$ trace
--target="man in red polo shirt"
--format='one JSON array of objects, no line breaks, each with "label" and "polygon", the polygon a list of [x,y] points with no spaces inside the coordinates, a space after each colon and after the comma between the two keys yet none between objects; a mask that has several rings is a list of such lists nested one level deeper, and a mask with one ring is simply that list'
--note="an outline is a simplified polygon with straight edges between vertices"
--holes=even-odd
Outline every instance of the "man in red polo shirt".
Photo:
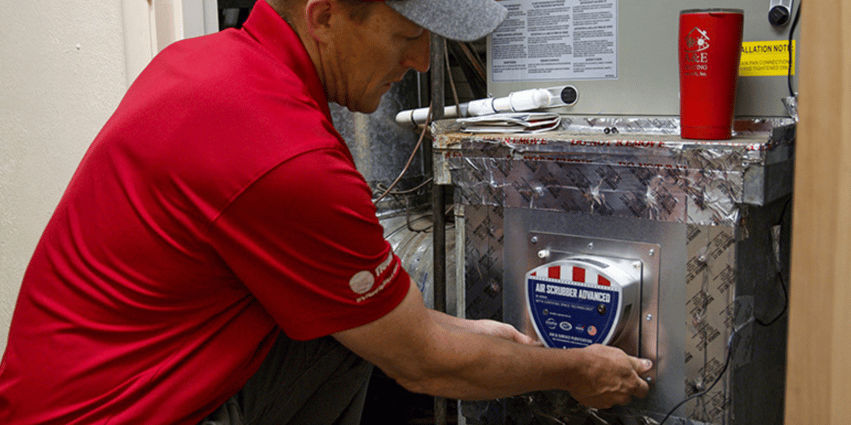
[{"label": "man in red polo shirt", "polygon": [[159,54],[136,80],[81,162],[41,239],[24,278],[0,371],[0,423],[26,424],[358,423],[371,363],[413,391],[464,399],[496,398],[535,390],[564,389],[589,406],[606,407],[646,394],[648,387],[638,376],[651,365],[610,347],[594,346],[579,350],[546,350],[510,326],[488,321],[466,321],[429,310],[382,235],[368,188],[330,119],[328,100],[360,112],[374,112],[382,95],[411,68],[424,73],[429,65],[429,30],[453,39],[474,40],[492,31],[505,16],[505,9],[491,0],[259,0],[243,28],[174,43]]}]

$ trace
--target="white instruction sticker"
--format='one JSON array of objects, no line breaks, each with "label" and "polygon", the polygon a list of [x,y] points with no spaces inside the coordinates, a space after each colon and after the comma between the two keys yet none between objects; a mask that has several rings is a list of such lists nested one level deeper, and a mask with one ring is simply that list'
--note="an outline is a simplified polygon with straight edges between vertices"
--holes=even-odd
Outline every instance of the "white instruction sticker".
[{"label": "white instruction sticker", "polygon": [[499,2],[509,10],[508,17],[491,36],[491,60],[493,81],[498,82],[564,80],[594,80],[617,79],[617,0],[503,0]]}]

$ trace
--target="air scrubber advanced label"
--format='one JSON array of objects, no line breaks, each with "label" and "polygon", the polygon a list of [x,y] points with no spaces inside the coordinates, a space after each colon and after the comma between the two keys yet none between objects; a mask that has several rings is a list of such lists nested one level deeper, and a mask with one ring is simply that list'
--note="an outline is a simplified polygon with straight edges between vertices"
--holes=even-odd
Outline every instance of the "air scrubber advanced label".
[{"label": "air scrubber advanced label", "polygon": [[527,281],[527,295],[529,303],[530,314],[537,330],[543,341],[547,346],[555,348],[578,348],[597,343],[604,343],[610,333],[614,330],[620,295],[616,288],[609,288],[598,285],[592,285],[573,282],[541,280],[530,277]]},{"label": "air scrubber advanced label", "polygon": [[593,79],[617,79],[617,9],[617,0],[503,0],[499,2],[509,10],[508,17],[491,35],[492,77],[497,82]]}]

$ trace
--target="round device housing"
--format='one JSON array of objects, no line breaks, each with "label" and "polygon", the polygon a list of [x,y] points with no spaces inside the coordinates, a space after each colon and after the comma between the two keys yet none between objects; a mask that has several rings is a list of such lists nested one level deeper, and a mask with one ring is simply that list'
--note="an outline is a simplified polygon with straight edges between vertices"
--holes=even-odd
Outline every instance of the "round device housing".
[{"label": "round device housing", "polygon": [[561,259],[536,267],[525,274],[525,289],[527,310],[539,339],[549,348],[579,348],[594,344],[614,344],[629,326],[637,326],[636,317],[640,310],[640,273],[626,271],[616,262],[604,257],[586,255]]}]

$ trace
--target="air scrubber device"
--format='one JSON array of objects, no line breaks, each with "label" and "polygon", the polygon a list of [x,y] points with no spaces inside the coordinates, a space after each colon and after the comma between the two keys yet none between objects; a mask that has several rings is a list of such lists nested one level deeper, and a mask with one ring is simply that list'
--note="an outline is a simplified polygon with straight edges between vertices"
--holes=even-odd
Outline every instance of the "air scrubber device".
[{"label": "air scrubber device", "polygon": [[547,346],[553,348],[579,348],[594,344],[614,344],[629,329],[638,325],[637,317],[640,313],[641,281],[641,263],[637,261],[630,267],[624,267],[623,262],[600,256],[583,255],[560,259],[537,267],[527,272],[525,276],[525,289],[528,312],[538,337]]}]

